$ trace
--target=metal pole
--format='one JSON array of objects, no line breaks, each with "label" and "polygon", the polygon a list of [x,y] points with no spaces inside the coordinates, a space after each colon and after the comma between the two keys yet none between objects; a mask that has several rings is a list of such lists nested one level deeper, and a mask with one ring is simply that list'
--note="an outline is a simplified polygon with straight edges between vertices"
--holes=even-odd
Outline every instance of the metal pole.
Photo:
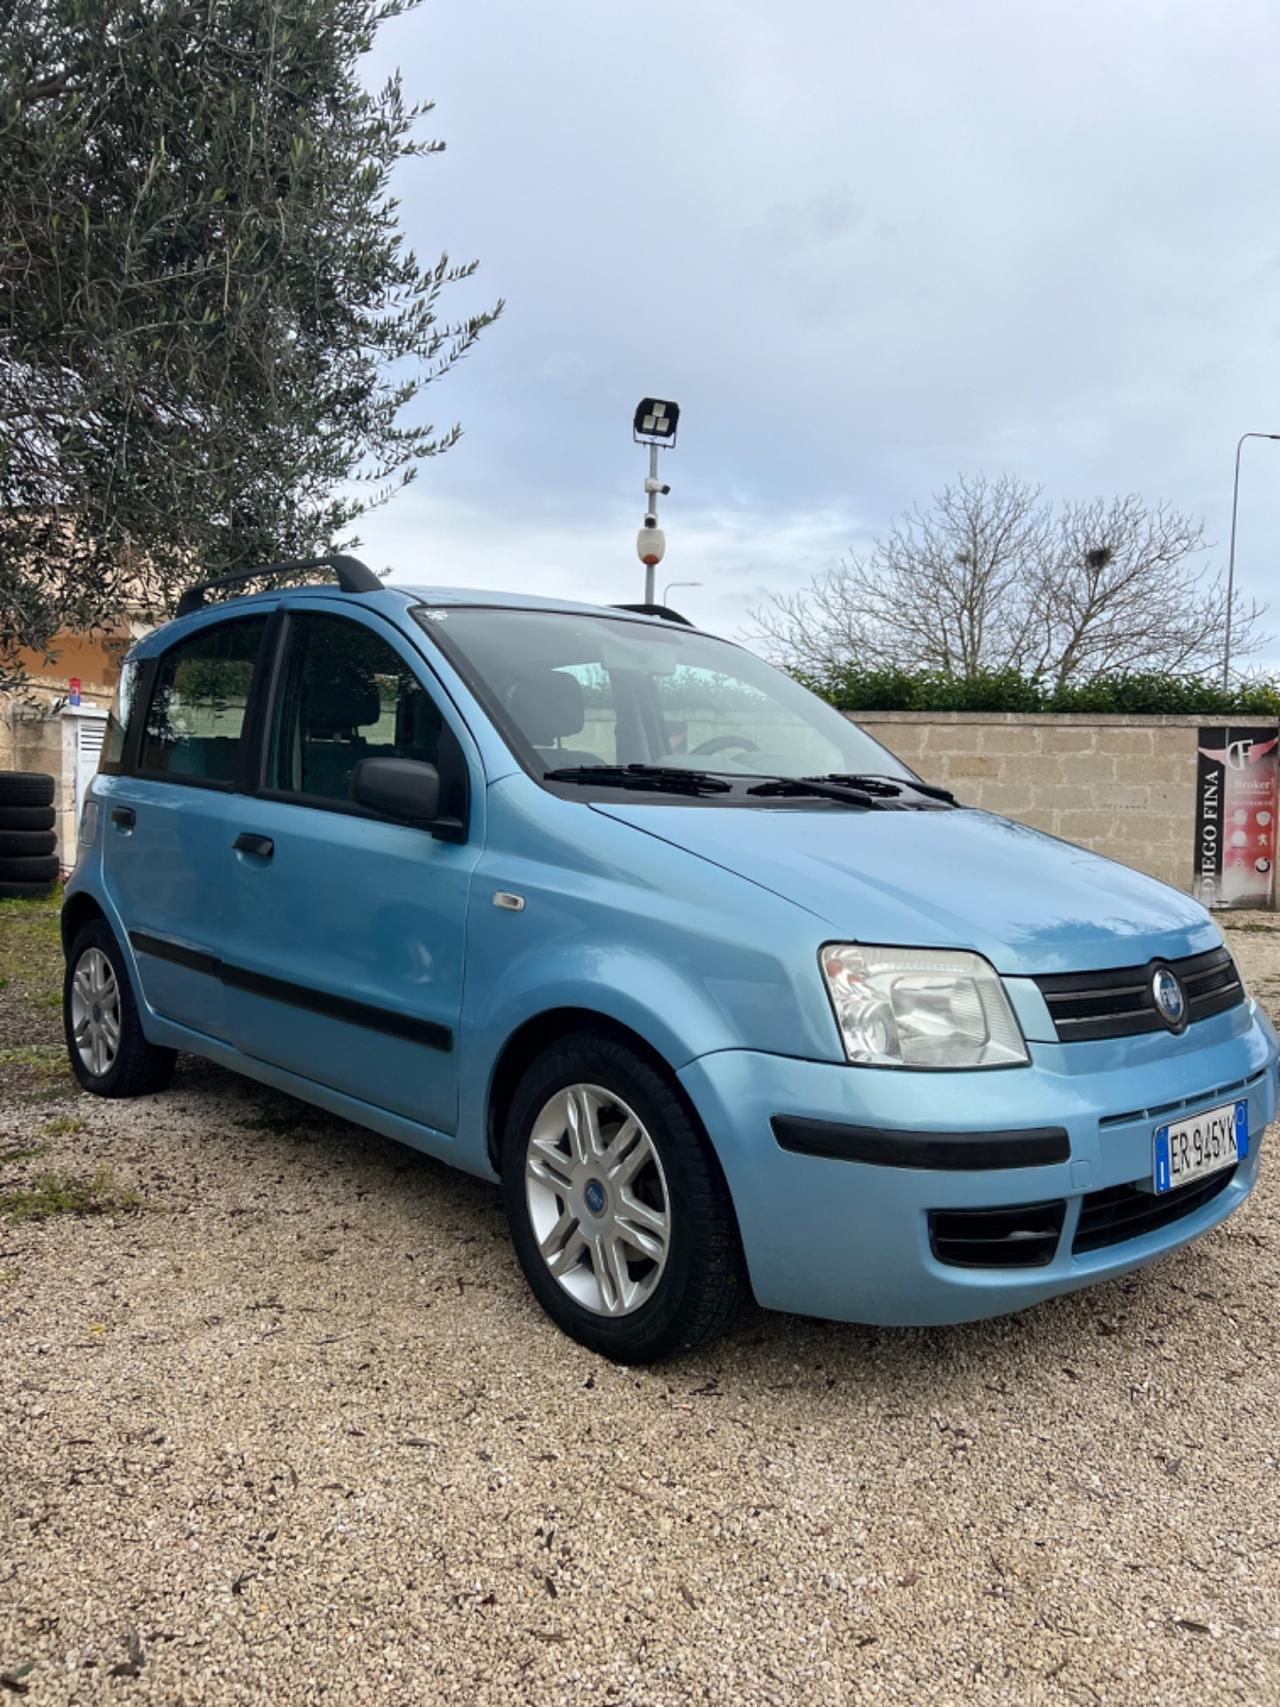
[{"label": "metal pole", "polygon": [[662,602],[664,606],[669,604],[669,595],[672,588],[687,587],[692,588],[701,586],[702,582],[692,581],[677,581],[667,583],[664,589]]},{"label": "metal pole", "polygon": [[1224,690],[1228,689],[1232,636],[1238,506],[1242,447],[1246,439],[1257,438],[1280,440],[1280,435],[1257,432],[1243,433],[1236,445],[1230,539],[1222,685]]},{"label": "metal pole", "polygon": [[1251,435],[1245,434],[1238,440],[1235,456],[1232,509],[1230,534],[1227,596],[1222,683],[1225,692],[1229,686],[1229,680],[1234,594],[1235,560],[1241,454],[1244,440]]},{"label": "metal pole", "polygon": [[[649,483],[647,487],[647,515],[653,516],[656,524],[658,501],[658,447],[656,443],[649,443]],[[655,603],[655,564],[645,564],[645,584],[644,603],[651,605]]]}]

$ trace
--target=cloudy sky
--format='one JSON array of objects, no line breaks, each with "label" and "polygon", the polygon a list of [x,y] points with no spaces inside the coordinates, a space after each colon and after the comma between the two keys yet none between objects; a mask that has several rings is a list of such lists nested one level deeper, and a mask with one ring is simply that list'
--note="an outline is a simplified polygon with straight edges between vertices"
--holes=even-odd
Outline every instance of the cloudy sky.
[{"label": "cloudy sky", "polygon": [[[644,393],[676,397],[685,411],[678,448],[664,458],[665,580],[702,581],[671,598],[699,621],[733,634],[767,592],[800,584],[961,470],[1012,471],[1065,498],[1133,491],[1203,514],[1213,546],[1205,565],[1225,565],[1234,441],[1244,429],[1280,430],[1280,8],[1266,0],[753,0],[432,0],[383,30],[370,75],[400,63],[410,95],[437,101],[431,125],[448,152],[405,168],[400,185],[406,230],[422,256],[479,257],[482,269],[448,304],[457,313],[504,295],[509,309],[464,364],[424,395],[424,418],[465,426],[463,441],[360,529],[367,557],[402,579],[504,587],[609,601],[642,595],[633,537],[642,512],[643,453],[630,442],[631,408]],[[1245,589],[1266,597],[1280,547],[1280,444],[1246,445],[1237,569]]]}]

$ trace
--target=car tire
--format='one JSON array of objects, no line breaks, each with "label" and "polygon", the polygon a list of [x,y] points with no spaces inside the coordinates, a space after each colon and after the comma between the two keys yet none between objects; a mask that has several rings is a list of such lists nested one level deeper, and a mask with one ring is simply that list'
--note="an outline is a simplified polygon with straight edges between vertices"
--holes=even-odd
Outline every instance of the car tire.
[{"label": "car tire", "polygon": [[56,852],[56,834],[47,830],[10,830],[0,829],[0,862],[16,857],[27,858],[50,855]]},{"label": "car tire", "polygon": [[503,1136],[502,1179],[505,1208],[518,1260],[535,1297],[556,1324],[579,1343],[621,1364],[647,1364],[710,1343],[730,1326],[749,1290],[738,1230],[726,1182],[705,1134],[670,1077],[639,1051],[611,1037],[584,1031],[555,1043],[530,1065],[515,1092]]},{"label": "car tire", "polygon": [[55,809],[51,806],[16,806],[0,804],[0,831],[15,832],[50,831],[55,828],[56,818]]},{"label": "car tire", "polygon": [[107,1098],[135,1097],[161,1090],[170,1082],[176,1057],[175,1051],[152,1044],[145,1037],[129,974],[116,939],[104,919],[89,920],[77,935],[67,956],[63,1002],[66,1043],[73,1073],[86,1091]]},{"label": "car tire", "polygon": [[36,899],[48,896],[52,888],[50,881],[38,882],[13,882],[0,879],[0,899],[6,900],[15,899]]},{"label": "car tire", "polygon": [[0,807],[46,808],[52,806],[54,798],[54,777],[47,773],[0,772]]},{"label": "car tire", "polygon": [[11,856],[0,858],[0,883],[32,883],[49,885],[59,876],[60,864],[56,854],[47,854],[34,857]]}]

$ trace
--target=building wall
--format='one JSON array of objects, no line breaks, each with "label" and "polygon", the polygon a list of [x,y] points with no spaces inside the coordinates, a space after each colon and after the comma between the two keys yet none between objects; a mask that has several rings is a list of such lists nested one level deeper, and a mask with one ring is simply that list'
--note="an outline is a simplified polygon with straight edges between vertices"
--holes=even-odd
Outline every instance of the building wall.
[{"label": "building wall", "polygon": [[51,661],[35,654],[21,654],[19,661],[27,675],[20,691],[0,697],[0,769],[48,773],[54,777],[58,852],[65,868],[73,864],[75,841],[74,732],[61,711],[67,700],[71,678],[80,680],[83,707],[107,710],[119,678],[121,657],[143,628],[139,623],[109,634],[61,634],[53,644]]},{"label": "building wall", "polygon": [[[1198,728],[1227,720],[1206,716],[1141,717],[996,713],[859,712],[852,719],[929,781],[950,788],[963,803],[979,806],[1059,836],[1189,891],[1192,887]],[[1238,720],[1250,726],[1274,726],[1274,719],[1251,717]]]},{"label": "building wall", "polygon": [[72,677],[80,680],[84,696],[104,696],[109,701],[119,677],[121,659],[135,638],[145,629],[138,623],[109,633],[78,634],[67,632],[58,635],[51,644],[51,658],[27,651],[19,652],[17,661],[27,680],[41,691],[65,695]]}]

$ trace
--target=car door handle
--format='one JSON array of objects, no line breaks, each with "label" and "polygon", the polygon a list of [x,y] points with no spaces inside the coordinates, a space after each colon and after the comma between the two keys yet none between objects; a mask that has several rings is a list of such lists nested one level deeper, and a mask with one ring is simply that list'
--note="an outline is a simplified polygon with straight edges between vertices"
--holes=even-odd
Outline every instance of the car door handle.
[{"label": "car door handle", "polygon": [[132,829],[136,822],[136,814],[133,808],[127,807],[114,807],[111,812],[111,819],[114,824],[125,829]]},{"label": "car door handle", "polygon": [[233,847],[235,851],[255,856],[264,860],[270,860],[274,852],[274,843],[272,839],[263,835],[244,831],[234,840]]}]

